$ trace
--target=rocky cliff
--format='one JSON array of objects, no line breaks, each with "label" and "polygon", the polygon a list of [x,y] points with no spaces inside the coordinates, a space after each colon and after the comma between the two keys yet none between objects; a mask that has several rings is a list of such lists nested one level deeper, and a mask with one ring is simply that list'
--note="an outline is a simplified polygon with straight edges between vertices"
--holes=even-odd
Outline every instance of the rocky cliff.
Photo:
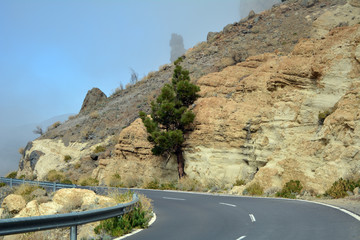
[{"label": "rocky cliff", "polygon": [[[202,182],[213,182],[217,184],[234,183],[236,179],[244,179],[247,183],[258,182],[267,189],[281,186],[290,179],[297,179],[302,181],[306,189],[321,193],[335,180],[355,173],[359,171],[358,113],[360,73],[360,9],[357,1],[352,0],[344,6],[344,1],[287,1],[259,14],[251,14],[245,19],[227,26],[219,33],[209,33],[207,42],[202,43],[187,51],[183,66],[190,70],[192,78],[201,88],[201,98],[197,101],[193,110],[196,114],[195,129],[187,138],[185,151],[186,171],[189,176]],[[97,91],[93,92],[102,101],[91,108],[87,105],[77,116],[47,133],[27,148],[20,163],[19,176],[35,174],[38,179],[43,179],[51,166],[70,173],[75,166],[93,165],[89,168],[84,167],[81,174],[89,174],[106,184],[115,173],[131,182],[146,181],[156,178],[168,181],[177,180],[176,165],[171,157],[155,157],[151,155],[151,146],[146,139],[146,131],[139,119],[128,126],[136,117],[139,110],[149,110],[148,102],[155,97],[158,90],[171,76],[173,66],[167,65],[138,83],[107,98]],[[109,154],[90,159],[90,155],[97,145],[102,145],[113,151]],[[67,163],[63,157],[68,154],[74,157]]]}]

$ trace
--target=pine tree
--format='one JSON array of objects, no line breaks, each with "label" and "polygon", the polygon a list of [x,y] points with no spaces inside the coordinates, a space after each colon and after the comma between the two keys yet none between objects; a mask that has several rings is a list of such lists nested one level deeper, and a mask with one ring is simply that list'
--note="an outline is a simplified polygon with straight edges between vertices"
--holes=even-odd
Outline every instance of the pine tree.
[{"label": "pine tree", "polygon": [[182,58],[180,58],[174,62],[175,66],[171,84],[165,84],[156,100],[151,103],[151,117],[148,117],[145,112],[140,112],[140,116],[148,132],[148,140],[154,144],[152,151],[153,155],[175,154],[177,158],[179,179],[186,175],[184,169],[183,144],[185,140],[184,135],[186,132],[191,131],[191,125],[194,121],[195,115],[189,108],[196,100],[200,96],[196,93],[200,92],[200,88],[190,82],[189,72],[181,67]]}]

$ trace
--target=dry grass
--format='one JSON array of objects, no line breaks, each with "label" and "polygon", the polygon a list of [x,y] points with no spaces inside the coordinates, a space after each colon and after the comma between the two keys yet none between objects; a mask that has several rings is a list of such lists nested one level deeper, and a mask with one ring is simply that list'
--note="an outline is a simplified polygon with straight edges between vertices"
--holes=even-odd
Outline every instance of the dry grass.
[{"label": "dry grass", "polygon": [[23,155],[25,150],[24,149],[23,147],[22,147],[18,149],[19,154],[22,155]]},{"label": "dry grass", "polygon": [[113,174],[115,175],[111,175],[113,176],[109,179],[108,186],[113,187],[123,187],[124,185],[122,181],[121,176],[118,174]]},{"label": "dry grass", "polygon": [[65,178],[65,174],[62,172],[58,171],[54,169],[50,171],[49,171],[45,178],[47,181],[56,182],[60,182],[64,180]]},{"label": "dry grass", "polygon": [[123,203],[131,202],[133,197],[133,192],[130,191],[124,192],[120,190],[116,189],[114,190],[108,194],[108,197],[115,199],[115,200],[118,204]]},{"label": "dry grass", "polygon": [[89,118],[96,119],[100,117],[100,115],[98,111],[95,111],[91,112],[89,116],[91,117]]},{"label": "dry grass", "polygon": [[99,185],[99,181],[96,179],[89,177],[85,177],[87,176],[83,177],[78,180],[78,184],[82,186],[97,186]]},{"label": "dry grass", "polygon": [[19,185],[21,186],[16,187],[14,194],[21,195],[27,203],[28,202],[32,200],[33,200],[34,196],[31,195],[32,192],[37,189],[42,187],[31,185],[25,184]]},{"label": "dry grass", "polygon": [[69,239],[70,232],[69,228],[62,228],[60,229],[49,230],[20,234],[12,235],[10,236],[14,236],[14,239],[21,240],[45,240],[54,239],[61,240],[65,240]]},{"label": "dry grass", "polygon": [[77,210],[79,211],[83,203],[83,197],[80,195],[70,195],[70,199],[68,199],[69,204],[65,205],[60,211],[60,213],[69,213],[73,212]]},{"label": "dry grass", "polygon": [[62,124],[60,123],[62,122],[58,121],[54,123],[50,126],[49,126],[47,130],[49,131],[54,129],[60,126]]},{"label": "dry grass", "polygon": [[79,169],[81,166],[81,164],[80,163],[76,163],[73,165],[75,169]]},{"label": "dry grass", "polygon": [[196,180],[192,179],[188,177],[183,177],[185,178],[180,179],[177,185],[177,189],[185,191],[201,191],[205,188]]},{"label": "dry grass", "polygon": [[68,120],[72,120],[76,118],[78,116],[76,115],[72,115],[68,117]]}]

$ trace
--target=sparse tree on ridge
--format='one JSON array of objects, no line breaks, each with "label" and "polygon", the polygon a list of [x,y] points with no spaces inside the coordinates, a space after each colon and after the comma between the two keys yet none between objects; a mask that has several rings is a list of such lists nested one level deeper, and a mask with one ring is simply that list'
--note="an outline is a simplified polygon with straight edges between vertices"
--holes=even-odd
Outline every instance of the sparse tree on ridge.
[{"label": "sparse tree on ridge", "polygon": [[43,130],[40,126],[36,126],[36,129],[33,130],[33,133],[36,134],[43,135]]},{"label": "sparse tree on ridge", "polygon": [[180,58],[174,62],[175,66],[171,84],[167,84],[162,88],[161,93],[156,100],[151,103],[151,117],[148,117],[145,112],[140,112],[140,116],[148,132],[148,140],[154,144],[152,151],[153,155],[175,154],[177,159],[178,167],[178,173],[180,179],[186,175],[184,169],[183,144],[185,140],[184,135],[186,132],[191,131],[191,125],[194,121],[195,115],[188,107],[193,104],[200,95],[196,94],[200,91],[200,88],[190,82],[189,71],[183,70],[180,64],[183,59]]},{"label": "sparse tree on ridge", "polygon": [[133,85],[137,83],[138,81],[138,75],[137,71],[136,73],[134,69],[130,68],[131,74],[130,83]]}]

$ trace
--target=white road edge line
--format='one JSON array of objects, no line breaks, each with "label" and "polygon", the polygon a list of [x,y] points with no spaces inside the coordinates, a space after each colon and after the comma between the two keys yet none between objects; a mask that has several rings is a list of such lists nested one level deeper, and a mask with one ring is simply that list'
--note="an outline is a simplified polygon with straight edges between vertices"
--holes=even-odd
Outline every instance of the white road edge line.
[{"label": "white road edge line", "polygon": [[[145,229],[138,229],[136,230],[135,230],[130,233],[125,235],[118,238],[113,239],[115,240],[121,240],[136,234],[137,233],[142,231],[143,230]],[[153,212],[153,216],[148,225],[150,227],[156,220],[156,216],[155,212]]]},{"label": "white road edge line", "polygon": [[253,214],[249,214],[250,218],[252,222],[255,222],[256,220]]},{"label": "white road edge line", "polygon": [[163,199],[174,200],[176,200],[183,201],[187,199],[175,198],[167,197],[163,197]]},{"label": "white road edge line", "polygon": [[241,240],[245,238],[246,238],[246,236],[242,236],[236,239],[237,240]]},{"label": "white road edge line", "polygon": [[231,204],[227,203],[219,202],[219,204],[233,207],[236,207],[236,205]]},{"label": "white road edge line", "polygon": [[360,221],[360,216],[357,215],[347,210],[340,207],[335,206],[324,203],[312,201],[304,200],[299,199],[298,201],[309,202],[309,203],[313,203],[321,205],[335,209],[336,209],[345,213],[346,214],[347,214],[359,221]]}]

